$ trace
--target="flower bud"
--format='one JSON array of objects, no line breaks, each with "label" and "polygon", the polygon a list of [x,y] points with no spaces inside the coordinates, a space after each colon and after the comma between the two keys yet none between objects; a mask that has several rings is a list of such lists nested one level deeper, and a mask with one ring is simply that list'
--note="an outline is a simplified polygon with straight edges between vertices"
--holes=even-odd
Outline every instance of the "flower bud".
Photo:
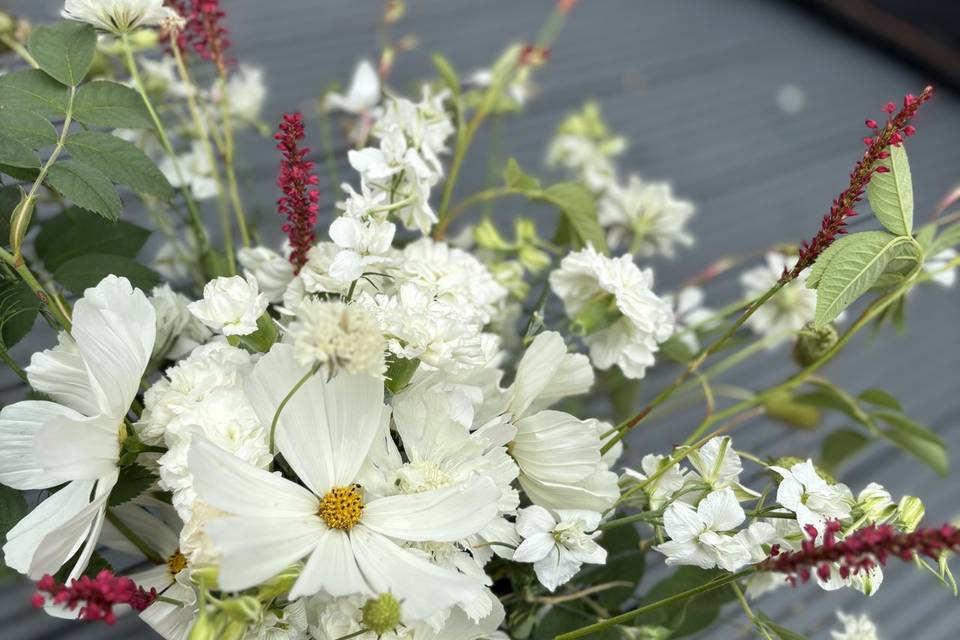
[{"label": "flower bud", "polygon": [[521,248],[518,254],[518,258],[521,264],[530,272],[536,274],[549,266],[551,262],[550,256],[544,251],[531,245],[526,245]]},{"label": "flower bud", "polygon": [[235,598],[224,599],[218,605],[221,611],[225,614],[232,620],[247,623],[257,623],[262,619],[263,613],[262,606],[259,600],[252,596],[240,596]]},{"label": "flower bud", "polygon": [[809,324],[799,333],[793,351],[793,359],[802,367],[807,367],[820,359],[830,349],[837,343],[838,335],[835,327],[832,323],[816,330]]},{"label": "flower bud", "polygon": [[0,11],[0,34],[5,35],[10,35],[14,33],[16,26],[16,22],[11,15],[3,11]]},{"label": "flower bud", "polygon": [[363,606],[361,623],[366,629],[375,633],[379,636],[395,629],[400,622],[401,611],[400,604],[390,593],[382,593],[376,598],[368,600]]},{"label": "flower bud", "polygon": [[900,501],[896,509],[898,526],[902,530],[907,533],[912,532],[918,527],[925,514],[925,507],[920,498],[913,496],[903,496]]},{"label": "flower bud", "polygon": [[765,401],[763,406],[768,416],[772,418],[797,428],[810,429],[817,427],[821,420],[821,413],[816,407],[796,401],[788,392],[775,394]]},{"label": "flower bud", "polygon": [[892,499],[891,494],[880,485],[876,483],[870,482],[860,493],[857,498],[856,506],[867,519],[870,523],[882,522],[888,519],[898,510]]},{"label": "flower bud", "polygon": [[201,614],[196,619],[193,625],[190,629],[188,640],[218,640],[217,625],[213,621],[209,615]]},{"label": "flower bud", "polygon": [[508,251],[514,247],[504,239],[493,223],[489,218],[485,218],[473,228],[474,240],[480,248],[497,251]]}]

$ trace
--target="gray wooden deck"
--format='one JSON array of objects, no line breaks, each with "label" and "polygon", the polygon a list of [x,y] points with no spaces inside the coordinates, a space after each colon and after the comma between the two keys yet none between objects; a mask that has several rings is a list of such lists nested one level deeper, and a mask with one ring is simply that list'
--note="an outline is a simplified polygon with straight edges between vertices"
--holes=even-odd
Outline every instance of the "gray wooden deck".
[{"label": "gray wooden deck", "polygon": [[[658,269],[659,288],[669,290],[725,253],[750,254],[778,241],[798,241],[810,235],[859,153],[863,118],[876,117],[882,103],[923,87],[924,77],[881,52],[841,35],[790,5],[756,0],[582,0],[557,44],[551,63],[537,75],[542,92],[524,117],[504,123],[504,151],[517,157],[523,167],[540,167],[544,142],[561,116],[591,97],[601,100],[608,122],[632,141],[622,165],[649,177],[672,179],[678,192],[699,205],[693,228],[699,244]],[[358,56],[376,56],[379,3],[372,0],[230,0],[229,7],[237,58],[264,66],[272,91],[267,113],[270,122],[295,107],[312,113],[311,100],[333,79],[344,81]],[[860,340],[825,373],[853,391],[877,385],[897,395],[909,413],[960,447],[960,394],[958,390],[956,329],[960,315],[958,291],[924,290],[912,295],[908,333],[871,344]],[[960,605],[930,576],[905,565],[889,568],[883,589],[870,600],[848,590],[828,595],[813,586],[780,590],[757,606],[786,626],[815,638],[826,638],[835,608],[870,612],[886,640],[954,638],[960,623]],[[463,72],[483,66],[510,40],[531,38],[552,4],[547,0],[409,0],[410,9],[398,32],[412,31],[421,38],[421,48],[399,59],[393,83],[402,89],[429,70],[429,53],[440,50]],[[941,194],[960,180],[960,100],[944,90],[924,112],[909,146],[919,215],[932,209]],[[884,483],[895,495],[916,494],[927,500],[928,522],[936,523],[959,516],[960,474],[956,469],[946,481],[892,449],[878,444],[841,474],[856,492],[871,479]],[[12,640],[43,638],[147,638],[152,634],[133,620],[121,620],[115,628],[61,624],[28,609],[26,584],[0,586],[0,638]],[[739,429],[735,437],[738,447],[776,455],[816,455],[820,437],[757,421]],[[696,413],[682,412],[640,428],[628,441],[631,461],[680,441],[699,419]],[[276,159],[271,140],[244,139],[248,191],[259,196],[269,227]],[[778,364],[755,360],[738,368],[732,377],[747,387],[778,380],[791,370],[783,357]],[[6,0],[7,7],[38,19],[57,14],[62,3],[51,0]],[[732,609],[709,638],[752,637],[739,610]],[[486,167],[481,152],[465,168],[460,191],[466,193],[483,185]],[[776,94],[786,84],[800,89],[805,106],[793,114],[778,108]],[[726,277],[709,288],[708,300],[719,304],[735,295],[736,279]],[[522,211],[522,205],[510,202],[497,212],[502,219]],[[645,384],[647,394],[669,379],[667,370]],[[311,142],[319,148],[315,127]]]}]

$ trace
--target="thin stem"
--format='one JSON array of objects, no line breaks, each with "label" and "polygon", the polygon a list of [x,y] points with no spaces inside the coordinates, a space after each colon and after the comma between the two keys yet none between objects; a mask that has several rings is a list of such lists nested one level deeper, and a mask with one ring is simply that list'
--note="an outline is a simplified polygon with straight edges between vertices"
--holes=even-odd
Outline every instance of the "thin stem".
[{"label": "thin stem", "polygon": [[312,376],[316,374],[319,369],[319,364],[309,370],[291,389],[283,398],[277,408],[271,423],[269,439],[269,449],[271,453],[275,453],[275,441],[276,429],[282,412],[287,404],[299,390]]},{"label": "thin stem", "polygon": [[227,81],[224,69],[220,68],[221,104],[223,124],[223,144],[221,151],[227,176],[230,199],[234,210],[243,246],[248,248],[251,244],[250,235],[247,227],[246,216],[238,186],[235,169],[235,148],[229,104],[229,96],[227,88]]},{"label": "thin stem", "polygon": [[602,631],[642,615],[701,594],[708,592],[732,583],[757,571],[754,567],[740,571],[673,595],[653,603],[572,631],[556,636],[554,640],[573,640]]},{"label": "thin stem", "polygon": [[332,131],[332,119],[329,112],[320,105],[318,116],[320,123],[320,129],[321,143],[323,147],[326,167],[334,190],[338,194],[341,187],[340,177],[335,156],[335,150]]},{"label": "thin stem", "polygon": [[435,239],[442,239],[450,223],[466,210],[476,205],[491,201],[498,198],[510,195],[530,195],[530,191],[509,187],[493,187],[475,193],[462,200],[458,204],[451,208],[447,214],[442,216],[433,233]]},{"label": "thin stem", "polygon": [[0,359],[25,383],[29,384],[29,382],[26,373],[10,355],[8,351],[3,347],[0,351]]},{"label": "thin stem", "polygon": [[105,513],[107,520],[123,535],[151,562],[157,565],[161,565],[165,563],[166,559],[153,549],[144,541],[118,517],[114,511],[108,508]]},{"label": "thin stem", "polygon": [[741,606],[745,614],[750,621],[767,640],[773,640],[766,628],[753,612],[740,587],[734,581],[730,586]]},{"label": "thin stem", "polygon": [[12,267],[40,300],[49,310],[64,330],[69,331],[71,327],[71,323],[70,319],[58,305],[54,302],[53,298],[43,287],[35,277],[22,259],[17,259],[11,254],[4,249],[0,247],[0,258]]},{"label": "thin stem", "polygon": [[38,69],[39,67],[38,63],[23,45],[9,34],[0,34],[0,42],[16,53],[18,55],[34,69]]}]

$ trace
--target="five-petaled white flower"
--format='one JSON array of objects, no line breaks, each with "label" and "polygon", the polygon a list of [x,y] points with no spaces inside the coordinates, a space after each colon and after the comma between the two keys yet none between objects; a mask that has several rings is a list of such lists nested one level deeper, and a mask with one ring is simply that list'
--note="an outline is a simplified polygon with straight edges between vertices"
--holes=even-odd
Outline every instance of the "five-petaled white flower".
[{"label": "five-petaled white flower", "polygon": [[667,556],[666,565],[692,565],[707,569],[718,566],[728,571],[734,572],[750,561],[751,555],[742,540],[726,533],[742,524],[746,516],[732,489],[727,488],[708,494],[696,508],[682,502],[674,502],[665,509],[663,517],[664,527],[670,540],[654,548]]},{"label": "five-petaled white flower", "polygon": [[164,6],[164,0],[66,0],[62,15],[66,18],[90,24],[98,29],[116,34],[127,33],[142,27],[160,26],[171,21],[180,21],[179,16],[174,10]]},{"label": "five-petaled white flower", "polygon": [[[386,434],[387,409],[383,403],[383,384],[378,378],[341,373],[328,382],[321,376],[311,376],[283,407],[276,430],[277,448],[302,485],[241,461],[199,437],[194,440],[188,459],[198,497],[212,506],[233,515],[208,522],[206,530],[220,554],[219,583],[227,591],[252,587],[301,559],[307,560],[289,595],[290,600],[322,591],[334,596],[390,592],[403,602],[404,617],[417,621],[452,605],[473,603],[483,592],[483,581],[434,564],[399,544],[406,542],[456,541],[479,532],[496,516],[500,493],[491,477],[480,475],[442,488],[409,495],[378,496],[356,482],[372,448],[381,446]],[[308,370],[297,363],[291,345],[277,344],[257,363],[246,387],[252,405],[264,424],[270,424],[282,401]]]},{"label": "five-petaled white flower", "polygon": [[694,469],[686,478],[686,486],[704,483],[707,487],[698,491],[684,492],[683,501],[695,503],[707,492],[731,488],[739,500],[746,500],[761,495],[741,484],[739,478],[743,469],[741,459],[734,449],[729,435],[717,438],[713,438],[701,447],[690,452],[688,460]]},{"label": "five-petaled white flower", "polygon": [[9,405],[0,412],[0,483],[19,489],[44,489],[67,483],[11,529],[3,549],[7,565],[35,579],[55,573],[79,550],[83,549],[69,576],[76,577],[84,570],[95,547],[102,526],[108,496],[118,477],[118,458],[126,429],[124,421],[152,352],[156,329],[155,310],[141,290],[134,289],[127,279],[109,275],[82,297],[74,306],[71,334],[61,333],[58,346],[34,355],[26,372],[32,388],[50,397],[55,402],[30,400]]},{"label": "five-petaled white flower", "polygon": [[830,632],[832,640],[878,640],[877,628],[866,614],[855,615],[846,613],[842,611],[837,611],[836,615],[838,619],[843,626],[843,630],[833,630]]},{"label": "five-petaled white flower", "polygon": [[819,475],[812,461],[808,459],[804,462],[795,464],[789,469],[772,465],[770,469],[779,474],[782,478],[777,490],[777,502],[796,514],[798,524],[803,528],[811,524],[822,533],[826,519],[843,519],[849,517],[854,499],[848,487],[842,483],[830,484]]},{"label": "five-petaled white flower", "polygon": [[[800,330],[815,318],[817,291],[805,287],[809,270],[804,270],[798,277],[786,285],[772,298],[756,310],[747,321],[748,326],[756,333],[766,336],[779,336],[784,339],[793,333]],[[741,274],[740,281],[746,299],[755,299],[763,295],[778,281],[785,269],[792,269],[798,259],[778,252],[771,252],[766,255],[766,263],[752,268]]]},{"label": "five-petaled white flower", "polygon": [[534,562],[534,570],[540,583],[551,592],[571,579],[584,563],[595,564],[606,564],[607,551],[594,540],[600,533],[595,531],[602,516],[596,512],[581,510],[556,510],[554,514],[540,506],[534,505],[518,511],[516,527],[518,532],[524,539],[512,556],[516,562]]},{"label": "five-petaled white flower", "polygon": [[266,296],[259,292],[257,280],[252,276],[218,277],[204,285],[203,300],[192,302],[189,306],[190,312],[208,327],[225,335],[248,335],[257,331],[257,321],[266,310],[268,303]]},{"label": "five-petaled white flower", "polygon": [[356,66],[349,86],[345,94],[334,92],[329,92],[324,99],[323,107],[327,110],[338,110],[357,115],[361,114],[376,106],[380,100],[381,91],[380,84],[380,79],[374,66],[369,60],[364,59],[359,61]]}]

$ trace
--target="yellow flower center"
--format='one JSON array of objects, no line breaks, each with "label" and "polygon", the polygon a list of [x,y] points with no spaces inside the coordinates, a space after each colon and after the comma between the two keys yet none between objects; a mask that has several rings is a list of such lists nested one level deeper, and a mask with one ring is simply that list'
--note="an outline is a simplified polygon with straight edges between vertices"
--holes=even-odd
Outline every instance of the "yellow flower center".
[{"label": "yellow flower center", "polygon": [[168,568],[168,571],[172,577],[174,577],[187,567],[188,561],[178,548],[174,553],[169,556],[166,563]]},{"label": "yellow flower center", "polygon": [[348,531],[360,521],[363,509],[363,501],[358,484],[345,487],[334,487],[327,492],[320,502],[318,514],[330,528]]}]

